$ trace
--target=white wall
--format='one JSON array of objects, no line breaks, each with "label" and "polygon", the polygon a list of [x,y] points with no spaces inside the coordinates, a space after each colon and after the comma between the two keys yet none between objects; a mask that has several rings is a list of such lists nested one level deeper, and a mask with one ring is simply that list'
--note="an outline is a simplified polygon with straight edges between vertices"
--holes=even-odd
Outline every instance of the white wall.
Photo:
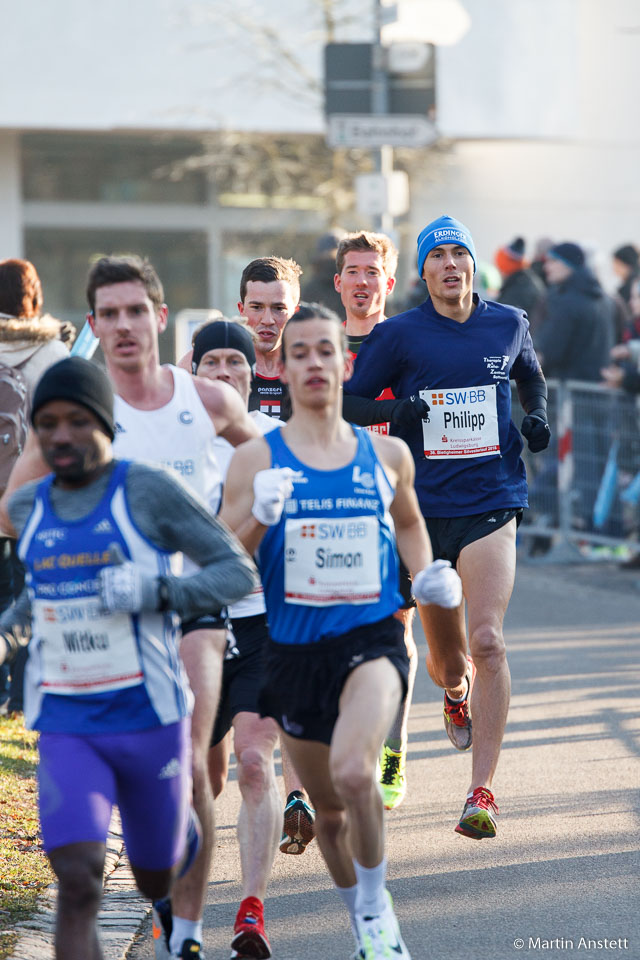
[{"label": "white wall", "polygon": [[317,87],[321,71],[321,33],[318,0],[208,0],[108,0],[102,4],[80,0],[33,0],[23,4],[0,0],[3,45],[2,64],[4,81],[0,86],[0,126],[28,129],[139,129],[192,130],[226,128],[244,130],[322,131],[323,121],[319,91],[310,96],[284,53],[296,58]]},{"label": "white wall", "polygon": [[438,126],[444,137],[574,137],[579,131],[580,65],[580,19],[591,0],[464,0],[464,5],[471,17],[471,29],[457,45],[437,48]]}]

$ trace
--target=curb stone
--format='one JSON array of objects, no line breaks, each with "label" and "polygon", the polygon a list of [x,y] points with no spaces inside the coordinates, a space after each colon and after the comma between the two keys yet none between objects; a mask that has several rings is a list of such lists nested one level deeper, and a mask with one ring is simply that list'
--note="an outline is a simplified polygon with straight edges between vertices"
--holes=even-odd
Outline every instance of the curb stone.
[{"label": "curb stone", "polygon": [[[99,936],[105,960],[125,960],[131,944],[142,924],[150,913],[150,902],[141,896],[137,890],[125,853],[119,814],[114,808],[107,841],[102,904],[98,919]],[[58,884],[53,883],[38,897],[38,910],[31,918],[16,926],[18,941],[8,960],[54,960],[55,910]]]}]

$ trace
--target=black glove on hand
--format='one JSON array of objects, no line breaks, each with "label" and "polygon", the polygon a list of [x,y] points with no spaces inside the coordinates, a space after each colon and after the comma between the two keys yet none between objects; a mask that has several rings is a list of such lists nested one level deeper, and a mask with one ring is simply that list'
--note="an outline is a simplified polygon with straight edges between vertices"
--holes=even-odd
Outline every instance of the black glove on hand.
[{"label": "black glove on hand", "polygon": [[539,452],[547,448],[550,441],[550,428],[543,410],[532,412],[523,419],[521,427],[521,432],[527,441],[529,449],[532,453]]},{"label": "black glove on hand", "polygon": [[429,406],[423,399],[418,396],[412,396],[403,400],[399,401],[391,416],[391,423],[401,428],[410,428],[420,424],[422,420],[428,420]]}]

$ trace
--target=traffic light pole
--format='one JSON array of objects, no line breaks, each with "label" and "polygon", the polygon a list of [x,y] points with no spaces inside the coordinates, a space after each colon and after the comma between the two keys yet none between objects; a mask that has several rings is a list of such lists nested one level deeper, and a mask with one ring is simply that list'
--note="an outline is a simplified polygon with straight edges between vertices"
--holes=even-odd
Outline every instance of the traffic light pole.
[{"label": "traffic light pole", "polygon": [[[388,80],[387,67],[385,59],[385,50],[382,44],[382,0],[374,0],[374,35],[373,58],[372,87],[372,114],[377,115],[388,115]],[[393,170],[393,147],[389,145],[384,145],[372,151],[374,159],[376,172],[384,176],[389,176]],[[389,234],[393,229],[393,217],[389,211],[374,217],[374,230]]]}]

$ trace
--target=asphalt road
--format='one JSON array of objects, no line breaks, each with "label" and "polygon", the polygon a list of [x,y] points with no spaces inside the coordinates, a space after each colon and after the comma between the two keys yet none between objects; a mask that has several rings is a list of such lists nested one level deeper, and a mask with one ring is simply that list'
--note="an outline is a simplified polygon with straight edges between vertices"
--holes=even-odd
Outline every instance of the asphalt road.
[{"label": "asphalt road", "polygon": [[[497,839],[477,842],[456,835],[453,830],[462,808],[470,770],[470,756],[454,752],[443,730],[440,693],[432,686],[424,666],[424,639],[420,636],[420,666],[411,715],[407,798],[401,807],[387,816],[389,881],[403,935],[414,960],[515,960],[523,956],[598,958],[613,955],[640,960],[639,875],[640,800],[640,582],[637,576],[601,566],[551,567],[521,564],[506,626],[513,690],[507,730],[494,790],[501,813]],[[278,854],[266,905],[266,928],[276,960],[348,960],[353,949],[346,913],[333,890],[315,843],[299,858]],[[218,847],[204,916],[206,960],[228,959],[233,920],[240,899],[238,851],[234,833],[239,793],[233,781],[218,807]],[[149,930],[128,954],[134,960],[153,957]]]}]

